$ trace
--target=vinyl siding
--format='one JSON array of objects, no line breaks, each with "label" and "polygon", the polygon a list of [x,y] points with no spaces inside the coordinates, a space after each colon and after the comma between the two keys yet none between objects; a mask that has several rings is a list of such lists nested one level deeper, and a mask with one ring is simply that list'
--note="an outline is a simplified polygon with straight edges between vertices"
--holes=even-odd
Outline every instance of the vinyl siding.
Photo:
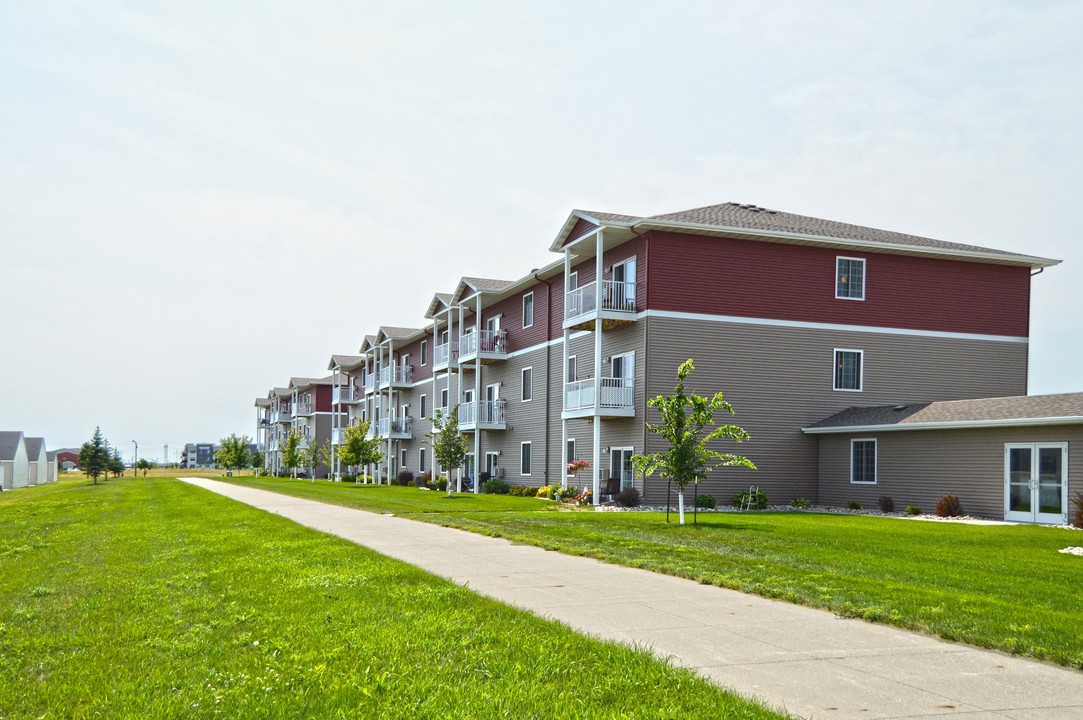
[{"label": "vinyl siding", "polygon": [[[647,397],[672,393],[679,364],[692,357],[697,365],[687,389],[708,396],[721,389],[738,414],[731,421],[749,431],[751,440],[741,445],[724,443],[719,450],[742,453],[758,464],[758,472],[736,467],[713,474],[701,489],[726,500],[739,490],[758,484],[772,501],[788,501],[797,495],[817,501],[817,445],[815,439],[802,433],[801,428],[848,407],[1026,394],[1027,345],[1018,343],[903,336],[874,333],[787,328],[646,317],[649,339]],[[864,350],[864,392],[833,391],[833,348],[851,348]],[[664,500],[665,486],[659,481],[646,484],[649,502]],[[647,449],[654,453],[664,449],[662,440],[651,434]],[[645,420],[658,421],[653,408]]]},{"label": "vinyl siding", "polygon": [[[837,506],[856,500],[864,507],[876,508],[879,496],[892,496],[898,511],[912,504],[929,513],[935,512],[936,500],[944,493],[958,496],[966,514],[998,519],[1004,518],[1005,473],[1004,468],[1004,444],[1010,443],[1068,442],[1069,499],[1077,492],[1083,491],[1083,425],[1037,427],[900,431],[875,433],[859,432],[819,436],[820,501]],[[873,485],[851,485],[850,480],[850,438],[875,438],[877,442],[877,483]]]}]

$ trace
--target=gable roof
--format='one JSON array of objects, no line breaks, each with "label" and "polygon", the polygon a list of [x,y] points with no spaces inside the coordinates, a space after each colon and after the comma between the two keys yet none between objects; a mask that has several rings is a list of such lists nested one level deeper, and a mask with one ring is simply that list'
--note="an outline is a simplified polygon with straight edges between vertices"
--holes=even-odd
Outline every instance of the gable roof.
[{"label": "gable roof", "polygon": [[472,295],[476,293],[498,292],[516,281],[471,277],[464,276],[460,280],[456,287],[451,299],[453,303],[461,302],[464,296]]},{"label": "gable roof", "polygon": [[327,370],[332,370],[336,367],[348,368],[352,368],[364,361],[364,357],[355,355],[346,355],[332,354]]},{"label": "gable roof", "polygon": [[1003,426],[1083,424],[1083,392],[1036,396],[1018,396],[869,407],[851,407],[804,428],[803,433],[814,434],[933,429],[969,428]]},{"label": "gable roof", "polygon": [[268,407],[272,404],[269,398],[256,398],[255,403],[256,407]]},{"label": "gable roof", "polygon": [[436,292],[428,307],[424,316],[427,319],[434,319],[434,316],[452,304],[453,294],[449,293],[444,293]]},{"label": "gable roof", "polygon": [[45,442],[43,437],[25,437],[24,440],[28,456],[33,460],[38,460],[45,446]]},{"label": "gable roof", "polygon": [[664,229],[702,234],[750,236],[760,239],[801,244],[815,244],[914,254],[948,256],[1036,267],[1058,265],[1060,261],[857,225],[762,208],[754,205],[728,202],[720,204],[643,217],[579,210],[572,211],[550,249],[554,251],[561,251],[578,223],[585,221],[597,227],[615,227],[630,231]]},{"label": "gable roof", "polygon": [[15,459],[19,446],[23,444],[23,435],[22,431],[0,431],[0,460],[10,461]]}]

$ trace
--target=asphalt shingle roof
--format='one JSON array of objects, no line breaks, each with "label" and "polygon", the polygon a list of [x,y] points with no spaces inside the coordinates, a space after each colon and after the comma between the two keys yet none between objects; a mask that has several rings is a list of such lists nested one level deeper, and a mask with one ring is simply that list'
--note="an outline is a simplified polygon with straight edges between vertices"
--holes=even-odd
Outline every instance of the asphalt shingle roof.
[{"label": "asphalt shingle roof", "polygon": [[43,437],[26,437],[24,440],[27,453],[30,458],[35,460],[40,457],[41,451],[44,446],[45,442]]},{"label": "asphalt shingle roof", "polygon": [[1075,423],[1083,422],[1083,392],[1053,395],[1004,397],[869,407],[852,407],[808,426],[807,430],[832,428],[853,429],[891,426],[904,430],[909,426],[975,424],[994,422],[1009,424],[1015,420],[1025,425],[1027,421],[1061,419]]},{"label": "asphalt shingle roof", "polygon": [[9,461],[14,460],[16,452],[23,435],[22,431],[0,431],[0,460],[4,460]]},{"label": "asphalt shingle roof", "polygon": [[498,291],[509,285],[514,284],[515,281],[483,278],[467,277],[462,277],[463,281],[469,284],[480,291]]}]

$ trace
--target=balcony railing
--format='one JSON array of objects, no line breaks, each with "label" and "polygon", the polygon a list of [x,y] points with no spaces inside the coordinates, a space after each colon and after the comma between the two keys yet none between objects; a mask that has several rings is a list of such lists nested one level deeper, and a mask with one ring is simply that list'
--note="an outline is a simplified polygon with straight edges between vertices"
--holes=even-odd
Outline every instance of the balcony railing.
[{"label": "balcony railing", "polygon": [[376,377],[375,373],[365,375],[363,387],[366,394],[370,394],[375,391],[376,383]]},{"label": "balcony railing", "polygon": [[[609,280],[602,280],[601,309],[605,311],[625,312],[632,313],[636,312],[636,283],[631,281],[624,282]],[[568,320],[597,311],[596,283],[592,282],[567,292],[566,296],[565,319]]]},{"label": "balcony railing", "polygon": [[289,408],[272,411],[271,418],[272,423],[289,423],[292,419],[292,414]]},{"label": "balcony railing", "polygon": [[304,403],[302,402],[297,404],[296,409],[296,416],[305,416],[312,415],[314,410],[312,403]]},{"label": "balcony railing", "polygon": [[336,428],[332,429],[331,440],[331,445],[339,445],[343,443],[344,437],[344,429]]},{"label": "balcony railing", "polygon": [[451,363],[457,359],[458,355],[458,348],[453,348],[451,342],[435,346],[434,355],[434,370],[446,369]]},{"label": "balcony railing", "polygon": [[596,386],[594,378],[566,383],[564,395],[564,411],[597,410],[603,415],[616,410],[622,415],[628,414],[629,410],[634,411],[634,380],[629,378],[602,377]]},{"label": "balcony railing", "polygon": [[489,330],[483,330],[477,332],[465,334],[459,339],[459,361],[464,362],[476,359],[505,359],[507,355],[507,345],[506,332],[502,330],[493,331]]},{"label": "balcony railing", "polygon": [[378,424],[378,432],[380,437],[385,438],[390,436],[393,439],[410,439],[412,436],[412,418],[408,416],[403,418],[381,418]]},{"label": "balcony railing", "polygon": [[395,365],[380,369],[378,381],[380,388],[403,386],[408,386],[411,382],[411,367]]},{"label": "balcony railing", "polygon": [[352,385],[346,385],[344,386],[335,386],[333,389],[332,400],[333,404],[348,404],[358,402],[362,399],[360,393],[356,387]]},{"label": "balcony railing", "polygon": [[505,408],[506,404],[504,400],[491,400],[493,401],[466,402],[459,405],[458,420],[460,428],[464,430],[485,429],[506,429]]}]

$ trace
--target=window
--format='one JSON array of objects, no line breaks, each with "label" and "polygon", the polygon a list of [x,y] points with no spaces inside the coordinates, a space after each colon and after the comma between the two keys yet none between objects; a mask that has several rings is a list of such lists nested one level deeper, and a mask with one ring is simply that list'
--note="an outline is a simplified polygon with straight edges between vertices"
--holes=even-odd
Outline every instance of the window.
[{"label": "window", "polygon": [[400,452],[400,467],[405,470],[407,467],[407,450],[403,448]]},{"label": "window", "polygon": [[566,443],[565,463],[570,463],[571,461],[576,459],[576,443],[575,439],[569,438]]},{"label": "window", "polygon": [[578,289],[578,271],[569,274],[568,281],[568,286],[567,290],[572,291]]},{"label": "window", "polygon": [[421,418],[427,418],[427,395],[423,394],[420,397],[420,405],[419,409]]},{"label": "window", "polygon": [[531,442],[523,442],[521,445],[521,475],[526,476],[531,475],[531,454],[532,446]]},{"label": "window", "polygon": [[420,348],[419,352],[420,358],[420,365],[424,366],[427,365],[428,356],[427,347],[427,340],[423,340],[420,344]]},{"label": "window", "polygon": [[851,443],[851,484],[875,484],[877,480],[877,441],[873,439],[853,439]]},{"label": "window", "polygon": [[523,295],[523,328],[527,328],[532,326],[534,322],[534,296],[533,292]]},{"label": "window", "polygon": [[449,392],[448,387],[440,390],[440,407],[444,413],[448,413],[450,410],[448,403],[449,401]]},{"label": "window", "polygon": [[573,355],[567,358],[566,373],[566,382],[574,382],[576,379],[576,356]]},{"label": "window", "polygon": [[860,258],[836,257],[836,286],[835,297],[839,299],[865,300],[865,260]]},{"label": "window", "polygon": [[423,447],[419,449],[419,463],[418,467],[419,473],[424,473],[427,469],[427,453],[426,448]]},{"label": "window", "polygon": [[521,401],[526,402],[532,400],[532,367],[527,367],[522,369],[522,392]]},{"label": "window", "polygon": [[857,350],[835,349],[834,354],[834,389],[841,391],[863,391],[863,351]]}]

